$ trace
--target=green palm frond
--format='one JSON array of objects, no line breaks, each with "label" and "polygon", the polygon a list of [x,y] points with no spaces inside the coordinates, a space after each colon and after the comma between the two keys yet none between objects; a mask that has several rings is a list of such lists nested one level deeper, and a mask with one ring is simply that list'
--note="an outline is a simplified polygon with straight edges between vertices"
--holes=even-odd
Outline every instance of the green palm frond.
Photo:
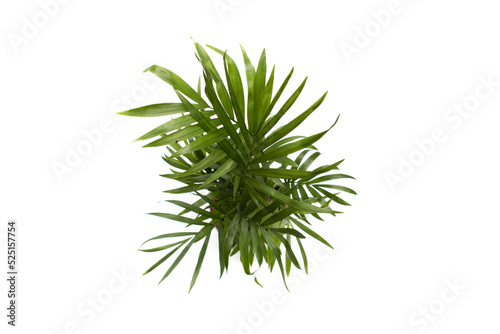
[{"label": "green palm frond", "polygon": [[[167,151],[163,159],[170,167],[171,173],[160,176],[182,182],[180,187],[164,191],[173,194],[194,194],[199,199],[191,204],[177,199],[168,201],[183,209],[179,214],[163,213],[151,213],[156,216],[200,228],[197,232],[168,233],[145,241],[174,238],[174,242],[158,247],[140,250],[144,252],[169,251],[144,274],[148,273],[179,252],[160,281],[166,279],[196,242],[203,241],[190,286],[190,292],[199,275],[212,233],[217,234],[221,277],[229,269],[230,257],[238,253],[245,274],[253,275],[252,268],[260,268],[265,261],[271,270],[278,264],[285,284],[292,265],[308,270],[307,256],[301,241],[308,235],[329,247],[333,247],[312,229],[308,216],[323,220],[320,214],[336,215],[342,213],[331,208],[331,204],[351,205],[339,197],[340,192],[356,194],[353,189],[330,183],[338,179],[353,178],[349,175],[337,173],[341,161],[310,169],[320,154],[313,145],[326,134],[336,123],[326,127],[324,131],[308,136],[288,136],[320,106],[326,97],[326,92],[307,109],[281,127],[275,127],[293,106],[304,88],[307,77],[288,98],[282,97],[293,73],[293,68],[282,83],[275,85],[274,66],[269,74],[264,49],[255,68],[242,47],[246,83],[234,60],[225,52],[209,45],[223,65],[220,73],[203,46],[195,41],[196,55],[202,66],[202,77],[196,90],[172,71],[157,65],[150,66],[147,70],[172,86],[180,102],[149,105],[118,113],[126,116],[151,117],[178,115],[138,138],[137,141],[149,141],[144,147],[166,147]],[[280,99],[282,105],[277,111],[275,107]],[[274,87],[279,87],[273,94]]]}]

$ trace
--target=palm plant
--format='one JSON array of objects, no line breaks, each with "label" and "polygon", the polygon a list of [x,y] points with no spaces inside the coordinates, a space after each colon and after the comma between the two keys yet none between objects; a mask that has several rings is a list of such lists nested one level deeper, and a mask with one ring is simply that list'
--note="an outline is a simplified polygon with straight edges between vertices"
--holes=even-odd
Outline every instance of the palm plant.
[{"label": "palm plant", "polygon": [[183,186],[165,191],[171,194],[194,194],[198,199],[192,204],[177,199],[167,201],[183,209],[180,213],[150,213],[156,216],[199,227],[197,231],[188,230],[160,235],[146,241],[171,238],[183,238],[178,241],[159,247],[141,250],[145,252],[155,252],[169,249],[169,252],[143,274],[149,273],[176,253],[180,252],[160,281],[168,277],[195,243],[203,241],[189,290],[195,285],[213,232],[217,235],[221,277],[228,269],[230,257],[238,253],[245,273],[252,276],[252,267],[261,267],[265,260],[271,271],[277,262],[285,285],[292,265],[300,269],[297,246],[306,272],[308,268],[307,256],[301,241],[308,235],[333,248],[327,241],[311,229],[308,216],[323,220],[320,214],[334,215],[341,213],[330,208],[331,203],[350,205],[338,196],[340,191],[356,195],[352,189],[328,182],[334,180],[353,177],[335,172],[343,160],[309,170],[319,153],[313,144],[325,135],[335,124],[324,131],[307,137],[288,135],[323,103],[326,92],[312,106],[284,125],[275,129],[276,125],[290,109],[301,93],[306,83],[307,77],[277,111],[273,112],[293,73],[293,68],[273,96],[275,67],[267,78],[266,50],[262,52],[256,70],[242,47],[246,78],[246,88],[235,61],[225,52],[211,46],[207,46],[221,56],[223,67],[222,77],[205,49],[195,41],[196,56],[203,68],[203,92],[201,76],[196,90],[169,69],[154,65],[146,69],[173,87],[181,103],[163,103],[149,105],[118,113],[126,116],[150,117],[180,115],[163,123],[136,140],[153,140],[143,147],[165,147],[169,151],[162,158],[170,167],[171,173],[160,176],[182,182]]}]

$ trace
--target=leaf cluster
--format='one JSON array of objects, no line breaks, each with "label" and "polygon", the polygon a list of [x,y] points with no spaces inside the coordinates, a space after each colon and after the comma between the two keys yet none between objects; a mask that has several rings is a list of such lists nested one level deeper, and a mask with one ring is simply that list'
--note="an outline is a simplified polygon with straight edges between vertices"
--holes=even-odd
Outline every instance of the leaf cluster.
[{"label": "leaf cluster", "polygon": [[[342,160],[314,168],[309,168],[320,154],[314,145],[320,139],[334,126],[336,122],[321,132],[308,136],[289,135],[320,106],[326,97],[326,92],[306,110],[282,126],[276,127],[281,119],[289,112],[304,88],[307,78],[286,98],[283,94],[294,72],[293,68],[279,85],[275,83],[275,66],[269,72],[264,49],[255,68],[242,47],[245,81],[235,62],[226,52],[211,46],[206,46],[216,53],[223,66],[220,72],[203,46],[195,42],[196,56],[202,67],[203,74],[195,90],[174,72],[160,66],[154,65],[146,69],[173,87],[180,102],[155,104],[120,112],[123,116],[156,117],[176,115],[137,139],[150,141],[143,147],[166,147],[167,152],[162,158],[170,167],[170,173],[160,176],[181,182],[182,186],[164,192],[172,194],[194,194],[198,199],[191,204],[177,199],[167,201],[181,208],[179,213],[151,213],[156,216],[198,227],[197,232],[183,232],[163,234],[145,241],[164,239],[179,240],[160,247],[140,250],[144,252],[168,251],[169,252],[144,273],[147,274],[177,253],[176,257],[160,281],[168,277],[195,243],[203,242],[191,282],[190,291],[197,280],[212,233],[218,238],[220,274],[227,272],[231,256],[238,254],[245,274],[253,275],[252,267],[261,267],[264,261],[271,270],[278,265],[285,284],[292,265],[308,270],[307,256],[301,241],[307,235],[331,247],[329,243],[311,229],[310,216],[323,221],[322,214],[334,215],[341,213],[331,208],[332,204],[350,205],[338,195],[342,192],[356,194],[352,189],[334,183],[338,180],[353,177],[337,172]],[[281,107],[276,107],[279,100]]]}]

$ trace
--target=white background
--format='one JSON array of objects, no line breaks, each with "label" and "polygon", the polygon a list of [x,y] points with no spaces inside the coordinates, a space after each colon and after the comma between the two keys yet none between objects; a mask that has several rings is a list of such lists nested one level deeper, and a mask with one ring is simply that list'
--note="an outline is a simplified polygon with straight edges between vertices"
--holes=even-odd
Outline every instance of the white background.
[{"label": "white background", "polygon": [[[5,255],[5,231],[8,218],[19,222],[19,322],[17,328],[8,327],[2,306],[2,332],[15,333],[329,333],[498,333],[500,326],[499,216],[498,212],[500,91],[498,86],[462,121],[446,111],[455,105],[472,100],[481,77],[500,81],[499,8],[494,0],[455,1],[403,0],[387,25],[378,31],[372,13],[387,9],[391,1],[266,1],[262,0],[180,1],[72,1],[50,8],[54,14],[46,21],[38,0],[1,2],[1,119],[0,212],[2,251]],[[142,71],[154,63],[167,67],[195,86],[200,70],[190,37],[226,50],[241,64],[240,42],[255,64],[263,47],[281,82],[293,65],[296,69],[288,93],[308,74],[308,84],[292,113],[296,115],[315,101],[326,89],[330,93],[321,107],[299,129],[300,134],[312,134],[327,128],[341,112],[340,123],[318,144],[323,164],[345,158],[340,171],[356,176],[355,182],[344,182],[358,191],[358,196],[345,196],[352,204],[343,215],[316,223],[315,228],[337,247],[329,256],[319,243],[311,241],[305,246],[318,262],[307,278],[294,274],[292,293],[284,289],[278,270],[269,275],[265,267],[257,273],[263,289],[246,276],[235,258],[228,274],[219,281],[216,236],[213,237],[196,287],[187,294],[197,255],[195,247],[165,282],[156,285],[167,266],[141,278],[141,273],[163,255],[135,251],[148,237],[179,230],[183,225],[144,214],[153,211],[177,210],[162,201],[170,197],[161,192],[177,185],[157,175],[169,171],[161,158],[162,148],[143,149],[131,141],[159,124],[163,120],[127,118],[114,113],[131,107],[160,102],[177,102],[171,87],[149,79]],[[97,130],[102,122],[108,122],[108,131],[87,156],[59,179],[53,168],[55,162],[64,164],[69,151],[87,140],[83,132]],[[398,173],[401,158],[419,157],[417,142],[431,138],[434,129],[441,129],[446,138],[392,189],[386,179],[388,173]],[[353,45],[366,25],[373,30],[367,46],[358,43],[357,53],[346,58],[340,46]],[[462,286],[458,296],[448,291],[447,304],[440,300],[449,280]],[[93,297],[106,303],[98,313],[87,304]],[[130,277],[123,283],[115,282],[113,276],[123,270]],[[1,279],[1,305],[7,304],[5,280]],[[33,21],[40,26],[28,36],[25,25]],[[430,308],[430,319],[418,314]],[[149,89],[141,88],[146,77]]]}]

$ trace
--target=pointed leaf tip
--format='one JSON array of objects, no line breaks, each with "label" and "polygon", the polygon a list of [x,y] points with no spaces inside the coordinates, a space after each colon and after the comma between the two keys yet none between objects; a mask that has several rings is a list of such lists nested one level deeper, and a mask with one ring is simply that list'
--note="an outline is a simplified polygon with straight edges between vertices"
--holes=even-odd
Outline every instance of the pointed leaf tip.
[{"label": "pointed leaf tip", "polygon": [[263,287],[259,281],[258,282],[256,275],[254,278],[255,283],[258,284],[262,289]]}]

